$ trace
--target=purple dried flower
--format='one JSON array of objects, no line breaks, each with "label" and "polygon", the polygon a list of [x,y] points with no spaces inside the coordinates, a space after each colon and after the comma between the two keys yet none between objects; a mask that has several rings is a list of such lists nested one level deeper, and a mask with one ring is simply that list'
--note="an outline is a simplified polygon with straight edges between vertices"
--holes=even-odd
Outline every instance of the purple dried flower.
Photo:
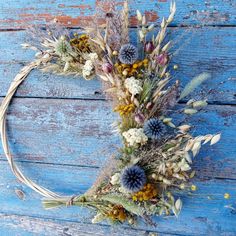
[{"label": "purple dried flower", "polygon": [[148,102],[146,106],[146,109],[151,110],[153,108],[154,104],[152,102]]},{"label": "purple dried flower", "polygon": [[104,73],[111,73],[112,72],[113,66],[111,64],[107,62],[108,63],[105,63],[102,65],[102,69]]},{"label": "purple dried flower", "polygon": [[155,47],[152,41],[148,41],[150,42],[146,42],[145,45],[144,49],[146,53],[152,53],[155,48]]},{"label": "purple dried flower", "polygon": [[126,64],[133,64],[138,58],[138,51],[136,47],[134,45],[130,44],[126,44],[122,46],[119,52],[119,61],[120,59],[121,63]]},{"label": "purple dried flower", "polygon": [[146,182],[146,177],[145,173],[143,169],[136,165],[133,166],[125,168],[121,176],[121,183],[122,187],[123,187],[129,191],[134,192],[136,192],[142,189]]},{"label": "purple dried flower", "polygon": [[138,112],[135,116],[134,118],[137,123],[139,124],[143,124],[145,120],[145,116],[140,112]]},{"label": "purple dried flower", "polygon": [[167,53],[163,52],[163,53],[157,56],[156,55],[156,59],[157,63],[161,66],[164,66],[168,63],[169,59],[169,57]]}]

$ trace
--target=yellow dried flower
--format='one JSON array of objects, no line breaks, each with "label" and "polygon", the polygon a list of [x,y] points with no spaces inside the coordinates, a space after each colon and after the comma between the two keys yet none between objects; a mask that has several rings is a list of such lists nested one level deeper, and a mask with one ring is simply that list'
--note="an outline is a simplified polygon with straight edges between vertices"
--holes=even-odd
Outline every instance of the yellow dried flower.
[{"label": "yellow dried flower", "polygon": [[179,66],[175,64],[173,67],[175,71],[176,70],[180,67]]},{"label": "yellow dried flower", "polygon": [[131,103],[132,104],[124,105],[118,105],[114,110],[114,112],[120,112],[118,113],[122,116],[125,115],[129,115],[131,113],[135,110],[135,105]]},{"label": "yellow dried flower", "polygon": [[117,220],[121,221],[121,222],[125,221],[127,216],[126,217],[125,209],[121,206],[117,205],[113,207],[111,211],[107,213],[107,216],[114,221]]},{"label": "yellow dried flower", "polygon": [[229,199],[230,198],[230,194],[229,193],[225,193],[224,196],[225,199]]},{"label": "yellow dried flower", "polygon": [[157,196],[157,190],[155,186],[149,183],[145,185],[143,189],[133,195],[132,198],[133,201],[147,201]]},{"label": "yellow dried flower", "polygon": [[148,59],[144,59],[143,61],[137,61],[133,64],[129,65],[130,64],[126,64],[120,63],[122,64],[117,63],[115,64],[115,68],[116,68],[118,73],[121,75],[125,76],[129,76],[129,77],[133,76],[143,77],[142,73],[141,75],[141,70],[146,67],[148,66]]},{"label": "yellow dried flower", "polygon": [[126,70],[125,70],[121,73],[125,76],[129,75],[128,74],[128,71]]},{"label": "yellow dried flower", "polygon": [[75,37],[70,40],[70,42],[71,46],[72,46],[83,52],[89,52],[90,50],[90,46],[88,42],[89,38],[89,36],[85,35],[86,34],[80,35],[78,38],[78,34],[75,33],[74,35]]},{"label": "yellow dried flower", "polygon": [[197,190],[197,186],[196,185],[192,185],[191,188],[192,191],[196,191]]},{"label": "yellow dried flower", "polygon": [[113,51],[113,54],[112,52],[113,56],[117,56],[118,54],[118,52],[117,51]]}]

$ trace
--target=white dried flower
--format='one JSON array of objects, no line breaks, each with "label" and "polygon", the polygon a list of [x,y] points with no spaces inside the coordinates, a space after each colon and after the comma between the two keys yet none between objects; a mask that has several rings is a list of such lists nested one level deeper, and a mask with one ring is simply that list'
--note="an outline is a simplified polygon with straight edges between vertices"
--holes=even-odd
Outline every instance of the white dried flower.
[{"label": "white dried flower", "polygon": [[89,57],[92,61],[94,61],[99,58],[98,57],[97,53],[91,53],[90,52]]},{"label": "white dried flower", "polygon": [[93,62],[91,60],[87,60],[85,63],[84,67],[83,65],[83,69],[82,73],[84,78],[87,79],[89,79],[87,78],[91,75],[94,68]]},{"label": "white dried flower", "polygon": [[133,95],[135,95],[141,93],[142,91],[143,90],[141,81],[140,81],[136,79],[134,78],[136,77],[129,77],[131,78],[127,78],[125,81],[125,88],[128,89],[129,92]]},{"label": "white dried flower", "polygon": [[144,133],[143,128],[132,128],[127,131],[123,132],[122,134],[126,141],[129,145],[130,146],[134,146],[141,145],[145,144],[148,140],[148,138]]},{"label": "white dried flower", "polygon": [[118,173],[114,174],[111,178],[110,184],[111,183],[113,185],[119,184],[120,180],[120,173]]}]

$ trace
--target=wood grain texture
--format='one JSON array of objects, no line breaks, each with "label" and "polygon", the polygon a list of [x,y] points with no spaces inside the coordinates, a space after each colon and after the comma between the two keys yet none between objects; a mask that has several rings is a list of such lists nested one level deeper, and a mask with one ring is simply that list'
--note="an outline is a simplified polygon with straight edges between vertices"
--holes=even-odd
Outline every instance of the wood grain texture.
[{"label": "wood grain texture", "polygon": [[[236,93],[235,89],[236,83],[236,69],[234,65],[236,64],[236,43],[235,45],[236,32],[235,28],[231,27],[223,28],[215,27],[217,28],[187,29],[174,28],[170,29],[168,38],[173,39],[174,43],[174,47],[171,52],[175,53],[170,69],[175,64],[180,65],[177,71],[171,71],[175,79],[180,79],[182,87],[195,76],[204,71],[212,74],[212,78],[206,82],[201,88],[203,94],[199,95],[199,89],[192,96],[198,96],[198,98],[206,98],[211,102],[223,104],[236,104]],[[76,78],[56,76],[51,74],[44,74],[39,71],[34,71],[17,92],[17,96],[30,97],[46,97],[69,98],[79,98],[102,99],[105,97],[101,94],[101,84],[99,80],[87,81]],[[22,66],[34,58],[34,52],[21,49],[20,43],[25,42],[25,32],[0,32],[0,43],[0,74],[2,75],[0,78],[0,96],[4,96],[11,82],[15,75]],[[133,31],[132,36],[132,41],[136,37]]]},{"label": "wood grain texture", "polygon": [[[183,196],[184,209],[177,220],[173,217],[165,218],[160,218],[156,217],[157,229],[140,222],[136,229],[138,230],[155,231],[164,233],[186,235],[236,235],[236,228],[234,223],[236,219],[235,211],[224,207],[226,205],[232,204],[235,208],[236,194],[236,180],[215,180],[203,181],[196,179],[192,181],[199,188],[193,195]],[[2,190],[0,191],[1,213],[4,214],[29,216],[39,218],[55,220],[62,220],[68,222],[74,222],[78,223],[78,228],[83,227],[84,223],[89,224],[93,213],[86,209],[75,207],[50,210],[45,211],[40,204],[40,199],[39,195],[17,182],[10,172],[6,162],[0,161],[0,169],[1,173],[0,180],[2,184]],[[83,192],[89,188],[98,172],[97,169],[63,166],[59,166],[44,164],[21,163],[21,166],[25,172],[35,180],[44,186],[49,187],[55,191],[66,194],[74,194]],[[20,200],[15,193],[15,189],[19,189],[25,193],[25,201]],[[91,225],[87,230],[92,231],[100,231],[100,226]],[[227,192],[231,194],[231,199],[227,200],[222,196]],[[120,226],[120,235],[125,232],[121,231],[129,226],[126,225]],[[127,229],[127,235],[133,235]],[[6,224],[7,220],[6,218],[2,224]],[[108,225],[105,221],[102,226]],[[20,226],[18,226],[19,232],[21,232]],[[40,228],[40,225],[35,226]],[[105,235],[111,235],[108,233]]]},{"label": "wood grain texture", "polygon": [[[15,29],[24,28],[30,24],[44,24],[56,18],[60,22],[69,27],[77,27],[85,24],[89,21],[91,21],[95,12],[95,7],[101,1],[95,0],[82,1],[70,0],[56,0],[58,1],[50,0],[51,1],[43,0],[14,0],[10,1],[2,1],[0,11],[0,29]],[[234,0],[216,0],[206,1],[182,0],[177,2],[178,12],[173,23],[174,25],[178,24],[196,24],[213,25],[235,25],[236,21],[236,4]],[[169,14],[169,9],[170,1],[168,0],[151,1],[141,0],[130,0],[131,12],[131,26],[136,24],[134,17],[137,8],[144,12],[150,21],[154,22]],[[123,1],[117,0],[117,5],[121,6]],[[106,5],[104,7],[106,10]]]},{"label": "wood grain texture", "polygon": [[[118,118],[111,110],[110,103],[105,101],[87,100],[38,99],[27,98],[21,99],[19,98],[14,100],[13,107],[12,105],[8,116],[9,126],[9,138],[14,156],[20,161],[24,161],[84,166],[92,166],[97,167],[103,165],[108,156],[115,152],[121,143],[119,136],[111,132],[111,124]],[[213,147],[205,146],[195,165],[201,170],[202,176],[211,177],[219,177],[232,178],[236,179],[236,173],[235,146],[233,145],[236,128],[235,120],[236,116],[236,106],[209,106],[204,110],[188,119],[197,128],[193,128],[194,135],[222,132],[222,141]],[[173,122],[177,124],[183,120],[183,113],[174,116],[175,120]],[[0,156],[4,159],[3,152],[0,147]]]},{"label": "wood grain texture", "polygon": [[[20,235],[28,236],[37,235],[63,236],[105,236],[107,235],[118,236],[122,235],[137,236],[137,234],[140,236],[146,236],[153,231],[139,230],[127,228],[111,227],[104,225],[94,225],[87,223],[70,222],[66,221],[58,220],[47,219],[32,217],[17,215],[0,214],[0,218],[1,236],[18,235],[20,230],[21,234]],[[159,233],[158,236],[170,236],[170,234],[166,234]]]}]

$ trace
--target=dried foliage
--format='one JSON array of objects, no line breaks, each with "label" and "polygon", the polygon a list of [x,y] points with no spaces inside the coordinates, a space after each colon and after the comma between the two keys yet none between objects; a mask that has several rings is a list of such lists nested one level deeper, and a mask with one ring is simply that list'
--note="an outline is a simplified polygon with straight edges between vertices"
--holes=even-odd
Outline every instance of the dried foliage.
[{"label": "dried foliage", "polygon": [[[95,209],[97,214],[93,220],[94,224],[107,218],[113,223],[121,223],[126,221],[133,225],[138,215],[151,224],[150,215],[168,215],[173,214],[177,217],[182,209],[182,200],[173,198],[176,190],[192,191],[189,182],[195,173],[192,169],[192,161],[199,152],[202,146],[207,143],[214,144],[220,140],[220,134],[193,137],[190,133],[190,125],[182,123],[176,127],[171,117],[176,112],[183,112],[183,116],[195,114],[207,104],[206,100],[200,101],[190,100],[184,110],[177,108],[173,109],[179,100],[184,98],[210,76],[204,73],[194,78],[184,89],[180,95],[179,81],[174,81],[168,68],[171,57],[171,42],[166,40],[167,27],[173,20],[176,10],[175,2],[171,3],[170,10],[170,15],[162,20],[158,34],[153,35],[154,25],[147,22],[145,16],[137,10],[137,19],[138,23],[137,32],[138,41],[135,45],[129,38],[129,10],[127,1],[124,2],[124,6],[121,10],[117,9],[116,1],[99,1],[99,8],[94,18],[94,23],[82,31],[71,34],[65,29],[55,24],[49,25],[46,30],[36,29],[31,29],[34,39],[32,44],[27,43],[22,46],[36,51],[36,61],[27,66],[17,75],[2,104],[0,113],[1,123],[1,132],[5,153],[16,177],[48,199],[43,202],[45,208],[74,205]],[[24,176],[14,162],[10,153],[6,135],[6,112],[13,95],[19,85],[34,68],[39,68],[46,72],[49,71],[63,75],[71,74],[82,77],[87,80],[93,79],[96,75],[103,82],[106,94],[112,99],[114,111],[119,113],[120,117],[114,128],[122,136],[123,146],[109,161],[98,177],[93,186],[82,196],[68,197],[63,197],[39,186]],[[151,40],[147,40],[149,34],[152,34]]]}]

